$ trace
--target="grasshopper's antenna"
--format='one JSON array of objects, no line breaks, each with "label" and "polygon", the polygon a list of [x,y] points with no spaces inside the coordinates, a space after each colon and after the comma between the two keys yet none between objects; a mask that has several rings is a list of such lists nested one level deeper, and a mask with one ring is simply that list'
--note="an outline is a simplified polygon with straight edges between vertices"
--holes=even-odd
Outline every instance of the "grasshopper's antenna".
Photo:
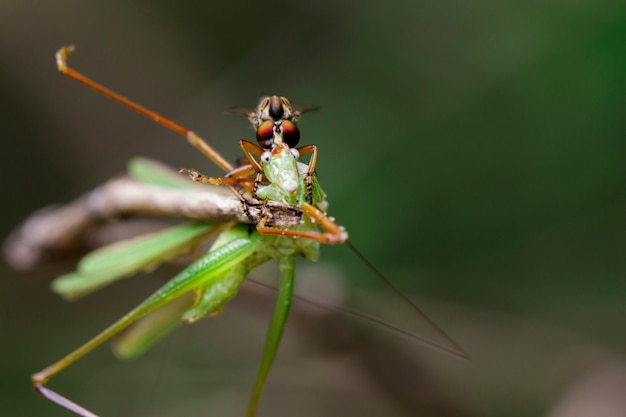
[{"label": "grasshopper's antenna", "polygon": [[354,253],[374,274],[383,284],[406,304],[418,315],[430,325],[439,335],[443,337],[450,346],[445,345],[418,335],[416,335],[389,325],[377,319],[373,319],[375,322],[380,323],[387,327],[390,327],[428,346],[439,349],[445,352],[464,359],[471,359],[470,355],[450,336],[434,321],[420,308],[398,289],[392,284],[390,280],[371,263],[349,240],[346,243]]}]

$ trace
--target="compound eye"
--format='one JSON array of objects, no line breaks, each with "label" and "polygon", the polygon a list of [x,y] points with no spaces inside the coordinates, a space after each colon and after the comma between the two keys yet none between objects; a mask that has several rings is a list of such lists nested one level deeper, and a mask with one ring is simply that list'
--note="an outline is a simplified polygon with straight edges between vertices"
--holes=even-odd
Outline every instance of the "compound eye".
[{"label": "compound eye", "polygon": [[271,121],[264,121],[257,129],[256,134],[256,138],[259,145],[260,146],[265,149],[270,149],[274,141],[274,123]]},{"label": "compound eye", "polygon": [[270,151],[266,151],[261,154],[260,159],[261,163],[266,164],[270,162],[271,158],[271,153]]},{"label": "compound eye", "polygon": [[300,133],[298,127],[292,122],[288,120],[284,120],[282,123],[283,134],[284,142],[291,148],[295,147],[298,143],[300,138]]}]

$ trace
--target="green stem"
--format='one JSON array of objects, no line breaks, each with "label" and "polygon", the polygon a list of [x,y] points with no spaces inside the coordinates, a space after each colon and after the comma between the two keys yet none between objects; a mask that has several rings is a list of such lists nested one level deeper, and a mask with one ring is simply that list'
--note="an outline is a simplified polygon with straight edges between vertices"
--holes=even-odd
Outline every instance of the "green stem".
[{"label": "green stem", "polygon": [[287,256],[279,259],[279,267],[281,271],[281,276],[279,286],[279,290],[271,322],[268,331],[262,359],[249,404],[247,414],[248,417],[254,417],[260,398],[265,383],[278,349],[288,316],[290,310],[293,292],[295,273],[295,256]]}]

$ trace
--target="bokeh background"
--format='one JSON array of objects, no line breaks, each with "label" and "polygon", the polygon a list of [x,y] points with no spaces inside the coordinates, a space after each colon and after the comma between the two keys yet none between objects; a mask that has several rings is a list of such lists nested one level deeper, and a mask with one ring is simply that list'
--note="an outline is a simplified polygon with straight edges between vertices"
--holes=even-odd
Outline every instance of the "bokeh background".
[{"label": "bokeh background", "polygon": [[[221,114],[232,105],[252,105],[263,94],[282,94],[301,104],[320,104],[322,110],[301,119],[302,141],[320,146],[318,173],[331,202],[330,212],[349,230],[354,244],[472,355],[469,362],[420,346],[372,325],[358,325],[342,317],[297,307],[259,408],[258,416],[626,416],[626,256],[626,3],[615,1],[392,1],[136,2],[30,1],[4,0],[0,5],[0,110],[2,214],[0,224],[3,237],[32,211],[50,204],[67,202],[119,172],[131,156],[145,155],[178,167],[193,167],[220,174],[180,137],[56,73],[52,54],[63,44],[74,43],[79,47],[70,62],[76,69],[195,130],[231,159],[238,157],[237,139],[254,137],[245,119]],[[242,416],[258,364],[272,297],[250,293],[229,305],[221,318],[183,328],[144,357],[129,363],[118,362],[104,346],[66,371],[52,386],[104,416]],[[171,271],[125,281],[72,305],[49,293],[48,281],[73,267],[72,262],[22,274],[3,264],[0,282],[0,414],[7,416],[69,415],[31,391],[28,377],[94,335],[153,291]],[[390,294],[375,289],[373,277],[346,248],[324,248],[319,265],[300,264],[300,274],[315,291],[350,294],[368,288],[370,307],[387,312],[399,304]]]}]

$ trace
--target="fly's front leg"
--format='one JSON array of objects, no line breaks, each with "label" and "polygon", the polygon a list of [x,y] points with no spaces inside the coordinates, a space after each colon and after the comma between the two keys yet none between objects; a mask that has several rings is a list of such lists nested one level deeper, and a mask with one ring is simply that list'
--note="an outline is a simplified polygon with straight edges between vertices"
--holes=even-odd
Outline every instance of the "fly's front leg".
[{"label": "fly's front leg", "polygon": [[[206,184],[219,185],[248,184],[252,183],[254,180],[251,178],[244,177],[243,175],[249,175],[249,173],[242,174],[235,176],[229,176],[231,173],[240,171],[239,169],[235,169],[225,176],[223,177],[213,177],[207,176],[194,169],[186,169],[184,168],[179,170],[179,172],[188,175],[192,181]],[[246,171],[250,170],[250,166],[244,166],[245,170]],[[242,168],[241,171],[245,171]]]},{"label": "fly's front leg", "polygon": [[313,178],[317,161],[318,150],[316,145],[306,145],[296,149],[300,156],[311,154],[311,157],[308,166],[307,175],[305,181],[306,190],[307,194],[307,202],[312,205],[313,201],[312,193],[313,187]]},{"label": "fly's front leg", "polygon": [[255,181],[253,189],[255,193],[256,181],[247,177],[253,173],[251,165],[246,165],[232,170],[223,177],[210,177],[200,173],[199,171],[192,169],[186,169],[184,168],[179,170],[180,173],[187,174],[192,181],[206,184],[219,185],[226,185],[240,200],[244,205],[244,209],[249,219],[254,222],[247,208],[246,201],[242,194],[234,185],[239,184],[244,187],[249,192],[251,188],[250,185]]},{"label": "fly's front leg", "polygon": [[256,196],[259,184],[263,181],[263,168],[256,158],[260,158],[265,151],[263,148],[250,142],[245,140],[240,140],[240,146],[244,154],[250,165],[251,169],[253,169],[256,174],[253,187],[254,193],[255,198]]},{"label": "fly's front leg", "polygon": [[266,225],[268,221],[271,217],[271,215],[268,209],[268,200],[262,200],[261,205],[259,218],[253,223],[258,231],[259,229],[264,230],[268,228]]},{"label": "fly's front leg", "polygon": [[[216,185],[226,185],[240,201],[242,203],[245,214],[253,225],[256,225],[257,220],[251,213],[249,209],[249,204],[245,197],[235,188],[235,184],[245,184],[249,185],[254,179],[250,178],[235,176],[230,177],[228,176],[218,178],[206,176],[195,170],[191,169],[183,169],[178,172],[185,174],[187,174],[192,181],[202,183]],[[250,169],[249,165],[240,168],[242,171]],[[230,174],[240,169],[237,168],[228,173]],[[242,172],[241,175],[245,175]]]},{"label": "fly's front leg", "polygon": [[257,231],[261,234],[266,234],[288,236],[299,238],[303,238],[312,239],[324,244],[339,244],[348,241],[348,234],[344,227],[339,225],[330,217],[312,205],[307,203],[303,203],[299,205],[302,210],[311,220],[322,228],[324,232],[293,230],[268,227],[263,223],[257,224]]},{"label": "fly's front leg", "polygon": [[67,61],[68,56],[75,51],[75,47],[72,45],[60,49],[56,54],[57,69],[63,74],[86,85],[104,95],[128,107],[166,127],[181,135],[186,137],[188,142],[213,161],[218,166],[227,172],[231,171],[234,166],[200,137],[192,131],[177,123],[128,99],[118,94],[99,84],[68,66]]}]

